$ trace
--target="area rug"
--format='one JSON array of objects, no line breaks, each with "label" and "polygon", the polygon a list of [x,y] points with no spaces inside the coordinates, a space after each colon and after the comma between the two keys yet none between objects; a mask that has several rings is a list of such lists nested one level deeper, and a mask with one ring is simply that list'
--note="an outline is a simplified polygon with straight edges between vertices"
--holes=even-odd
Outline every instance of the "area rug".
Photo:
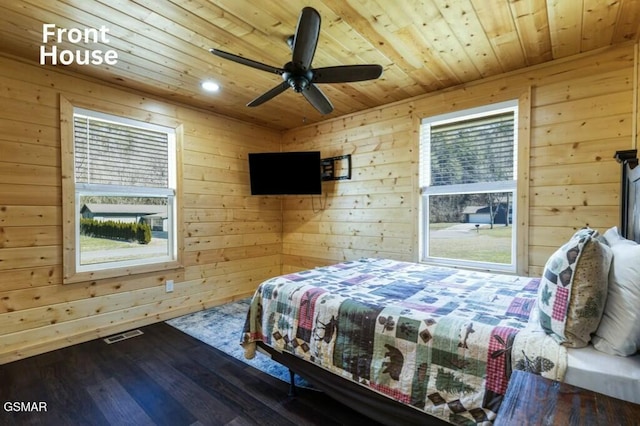
[{"label": "area rug", "polygon": [[[290,379],[289,370],[285,367],[271,359],[268,355],[258,352],[254,358],[249,360],[244,357],[244,350],[240,344],[246,316],[250,303],[250,298],[248,298],[169,320],[166,323],[191,336],[251,366],[288,383]],[[311,387],[304,379],[296,375],[295,380],[296,385],[302,387]]]}]

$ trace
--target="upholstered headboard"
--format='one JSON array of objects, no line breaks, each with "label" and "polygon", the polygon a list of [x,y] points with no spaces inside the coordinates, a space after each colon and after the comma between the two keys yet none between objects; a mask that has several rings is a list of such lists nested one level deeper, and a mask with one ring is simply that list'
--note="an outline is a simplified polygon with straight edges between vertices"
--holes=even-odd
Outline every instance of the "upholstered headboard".
[{"label": "upholstered headboard", "polygon": [[615,155],[616,160],[621,163],[622,172],[621,183],[620,224],[620,233],[626,238],[640,243],[640,168],[638,165],[637,150],[628,150],[624,151],[617,151]]}]

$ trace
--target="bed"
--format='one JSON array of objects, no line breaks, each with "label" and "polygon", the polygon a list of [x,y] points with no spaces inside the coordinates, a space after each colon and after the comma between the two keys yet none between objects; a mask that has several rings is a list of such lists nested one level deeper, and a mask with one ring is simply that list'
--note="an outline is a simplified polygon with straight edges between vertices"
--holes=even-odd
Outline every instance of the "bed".
[{"label": "bed", "polygon": [[[625,256],[640,254],[639,206],[635,206],[640,190],[640,168],[636,168],[635,150],[616,153],[623,169],[620,231],[615,227],[601,234],[588,228],[580,230],[550,258],[541,277],[523,277],[449,268],[385,259],[359,259],[272,278],[260,284],[251,301],[242,339],[246,358],[252,358],[259,349],[330,395],[368,416],[386,424],[489,424],[497,417],[512,369],[519,369],[639,403],[640,357],[636,353],[640,344],[640,322],[635,316],[639,304],[629,305],[640,292],[633,285],[640,272]],[[617,285],[609,285],[613,276]]]}]

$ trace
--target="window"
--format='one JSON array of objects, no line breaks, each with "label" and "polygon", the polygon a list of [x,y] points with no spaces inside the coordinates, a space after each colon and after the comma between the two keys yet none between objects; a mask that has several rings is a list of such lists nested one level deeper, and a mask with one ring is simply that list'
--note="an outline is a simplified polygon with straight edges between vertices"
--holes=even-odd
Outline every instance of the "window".
[{"label": "window", "polygon": [[518,121],[517,101],[424,119],[421,126],[420,159],[421,215],[421,261],[507,271],[516,271],[516,229],[513,225],[517,210],[517,139]]},{"label": "window", "polygon": [[126,118],[61,103],[63,130],[63,196],[67,202],[63,203],[65,246],[64,266],[66,283],[89,279],[104,278],[166,269],[179,266],[178,227],[177,128]]}]

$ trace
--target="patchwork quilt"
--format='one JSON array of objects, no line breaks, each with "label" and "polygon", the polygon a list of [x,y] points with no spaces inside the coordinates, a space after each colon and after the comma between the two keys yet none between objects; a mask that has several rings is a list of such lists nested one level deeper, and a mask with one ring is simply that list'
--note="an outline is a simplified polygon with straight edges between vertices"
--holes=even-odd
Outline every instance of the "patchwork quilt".
[{"label": "patchwork quilt", "polygon": [[261,341],[282,352],[288,352],[405,404],[455,424],[490,424],[495,419],[513,367],[558,380],[562,378],[566,364],[566,350],[543,332],[536,321],[529,322],[530,313],[535,306],[540,279],[470,271],[383,259],[361,259],[272,278],[262,283],[253,297],[241,341],[247,358],[254,357],[256,341]]}]

